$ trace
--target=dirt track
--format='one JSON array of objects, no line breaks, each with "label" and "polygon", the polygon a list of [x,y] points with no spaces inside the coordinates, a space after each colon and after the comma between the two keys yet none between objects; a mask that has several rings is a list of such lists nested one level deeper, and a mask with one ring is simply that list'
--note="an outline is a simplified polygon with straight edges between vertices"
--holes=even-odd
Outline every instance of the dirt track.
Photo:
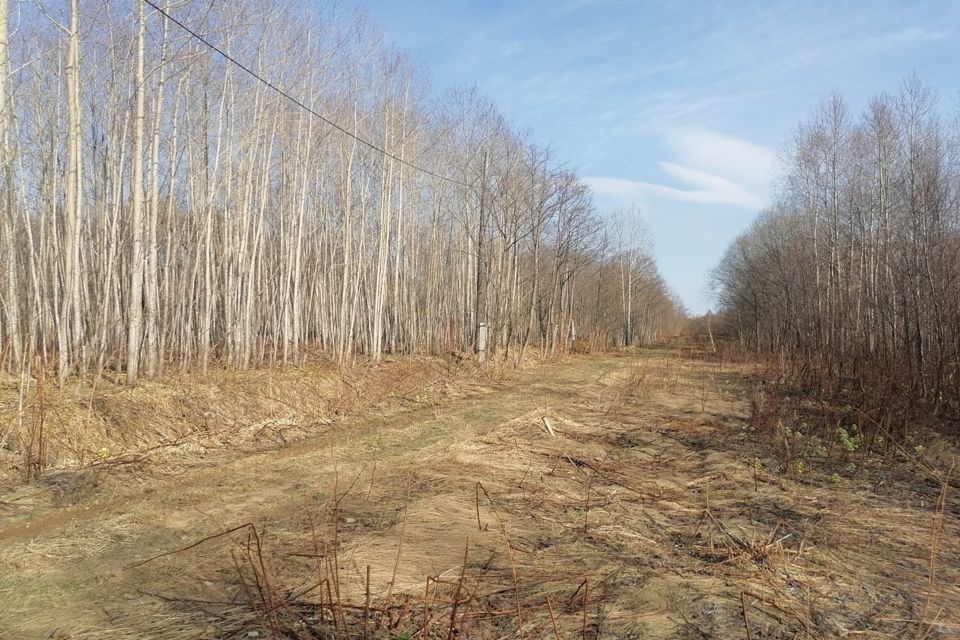
[{"label": "dirt track", "polygon": [[[303,638],[313,618],[301,612],[317,601],[317,590],[301,594],[334,561],[343,603],[364,604],[368,569],[372,608],[407,598],[393,637],[442,637],[448,625],[467,637],[730,638],[751,638],[896,637],[928,630],[931,638],[955,633],[960,602],[960,551],[957,516],[947,509],[937,562],[938,575],[925,617],[936,625],[918,628],[926,599],[935,486],[875,483],[872,475],[829,483],[757,469],[752,435],[746,429],[752,385],[748,367],[686,359],[666,350],[633,357],[592,357],[551,364],[436,406],[397,406],[340,423],[308,440],[279,449],[209,462],[170,476],[121,473],[74,506],[43,509],[0,526],[0,638],[266,637],[272,612],[251,610],[230,551],[249,550],[250,527],[204,541],[209,536],[252,522],[274,590],[291,597],[285,616],[301,615]],[[417,603],[430,576],[436,602],[463,602],[435,625]],[[381,619],[369,637],[390,637]],[[354,614],[355,636],[363,637]]]}]

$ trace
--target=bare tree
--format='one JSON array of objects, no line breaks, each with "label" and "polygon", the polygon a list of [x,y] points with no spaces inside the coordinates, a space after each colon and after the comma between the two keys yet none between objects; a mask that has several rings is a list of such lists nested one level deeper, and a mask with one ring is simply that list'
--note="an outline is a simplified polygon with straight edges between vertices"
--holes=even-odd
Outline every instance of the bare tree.
[{"label": "bare tree", "polygon": [[[473,90],[456,89],[437,96],[405,57],[389,49],[363,15],[323,3],[168,3],[156,13],[139,0],[109,0],[96,6],[64,0],[63,10],[42,4],[47,20],[25,23],[21,46],[0,47],[0,62],[15,70],[2,78],[3,251],[15,259],[1,265],[0,363],[14,373],[36,358],[56,362],[60,382],[89,371],[124,373],[129,385],[172,366],[182,370],[295,363],[328,356],[345,365],[361,354],[375,360],[388,353],[468,351],[476,342],[480,322],[488,326],[490,355],[522,359],[531,347],[545,355],[561,353],[585,338],[598,345],[646,342],[671,333],[683,315],[641,244],[621,253],[609,243],[613,221],[597,212],[586,185],[510,125],[494,105]],[[354,135],[336,130],[223,58],[169,20],[166,13],[197,29],[262,77]],[[16,105],[9,100],[8,82],[19,83]],[[68,26],[55,16],[68,13]]]},{"label": "bare tree", "polygon": [[742,335],[759,348],[796,354],[803,375],[816,375],[815,384],[840,386],[851,377],[871,381],[868,386],[895,394],[907,388],[912,397],[932,403],[937,411],[960,407],[960,386],[955,363],[960,361],[960,173],[958,139],[941,124],[935,96],[915,78],[909,78],[895,97],[882,95],[872,100],[858,124],[851,121],[840,98],[830,98],[799,131],[779,202],[731,245],[714,275],[720,302]]}]

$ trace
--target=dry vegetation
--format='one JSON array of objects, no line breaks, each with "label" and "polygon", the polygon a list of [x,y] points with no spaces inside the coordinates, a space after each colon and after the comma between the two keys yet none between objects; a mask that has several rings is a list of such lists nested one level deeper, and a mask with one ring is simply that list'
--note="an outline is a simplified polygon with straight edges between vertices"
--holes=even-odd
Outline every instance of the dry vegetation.
[{"label": "dry vegetation", "polygon": [[[7,637],[94,638],[141,637],[184,638],[575,638],[945,638],[957,633],[960,575],[956,486],[945,475],[954,450],[942,442],[923,451],[847,452],[842,442],[829,443],[801,469],[764,418],[775,395],[763,381],[766,367],[726,353],[665,349],[632,355],[583,357],[534,367],[502,383],[494,377],[442,376],[447,392],[424,402],[433,379],[422,367],[399,362],[374,371],[397,381],[412,366],[419,381],[374,409],[373,385],[357,394],[366,400],[332,428],[312,426],[312,437],[267,451],[235,451],[178,468],[172,460],[140,469],[113,465],[97,487],[72,507],[35,506],[1,528],[0,625]],[[306,397],[303,374],[274,372],[272,397]],[[241,415],[257,401],[238,392],[215,402]],[[145,393],[141,402],[163,395],[147,386],[124,394]],[[329,418],[329,407],[314,399],[311,408]],[[774,421],[790,426],[791,414],[781,411]],[[124,396],[104,395],[101,410]]]},{"label": "dry vegetation", "polygon": [[[319,361],[303,368],[280,368],[183,375],[129,389],[102,381],[79,381],[60,390],[35,379],[25,404],[13,384],[0,391],[0,490],[9,491],[15,488],[36,495],[22,486],[23,481],[37,479],[48,502],[76,501],[84,496],[82,489],[95,489],[102,478],[117,472],[170,472],[211,458],[283,445],[323,432],[349,416],[361,415],[375,406],[408,402],[418,406],[430,406],[461,392],[480,379],[502,379],[505,373],[493,367],[481,373],[466,360],[425,358],[390,359],[377,365],[367,363],[343,369]],[[37,502],[36,497],[3,504],[11,512]]]},{"label": "dry vegetation", "polygon": [[[895,97],[878,96],[856,122],[840,98],[827,99],[788,147],[774,203],[730,248],[714,275],[721,317],[704,317],[710,343],[636,351],[680,331],[686,314],[658,270],[638,210],[602,215],[587,184],[472,89],[439,92],[363,15],[336,2],[18,2],[15,38],[9,42],[10,0],[0,0],[0,432],[0,636],[12,638],[424,638],[942,638],[960,633],[956,441],[960,419],[960,189],[960,121],[943,120],[934,94],[910,78]],[[714,328],[761,355],[749,356],[715,340]]]}]

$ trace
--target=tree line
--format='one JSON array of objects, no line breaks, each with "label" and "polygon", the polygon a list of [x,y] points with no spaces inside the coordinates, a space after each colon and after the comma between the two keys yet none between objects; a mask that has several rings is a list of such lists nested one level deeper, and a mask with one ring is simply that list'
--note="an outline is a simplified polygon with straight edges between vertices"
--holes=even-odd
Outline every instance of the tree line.
[{"label": "tree line", "polygon": [[960,407],[960,111],[947,116],[936,95],[914,77],[906,80],[895,95],[883,93],[871,99],[858,118],[839,95],[826,99],[799,129],[789,148],[774,205],[730,245],[713,276],[718,300],[742,340],[757,348],[790,356],[805,378],[836,386],[856,382],[878,395],[903,395],[940,410]]},{"label": "tree line", "polygon": [[[633,214],[620,223],[598,213],[587,186],[526,133],[514,130],[496,107],[472,88],[436,93],[406,56],[392,48],[362,13],[331,2],[158,2],[157,8],[140,0],[19,4],[15,40],[9,42],[10,0],[0,0],[0,129],[3,213],[0,228],[0,364],[7,372],[55,371],[61,383],[70,377],[122,372],[130,385],[169,369],[245,368],[276,363],[302,364],[313,356],[349,364],[359,353],[376,360],[386,353],[441,353],[472,348],[485,324],[489,351],[506,358],[563,352],[580,340],[603,345],[651,342],[676,331],[684,313],[656,269]],[[274,89],[216,53],[175,22],[181,22],[274,85]]]}]

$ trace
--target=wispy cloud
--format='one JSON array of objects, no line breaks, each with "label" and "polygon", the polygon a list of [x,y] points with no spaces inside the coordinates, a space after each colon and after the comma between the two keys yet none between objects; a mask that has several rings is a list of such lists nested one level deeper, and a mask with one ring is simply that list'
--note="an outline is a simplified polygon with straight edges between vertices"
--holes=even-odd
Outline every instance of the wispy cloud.
[{"label": "wispy cloud", "polygon": [[[778,174],[776,150],[823,96],[841,92],[856,112],[869,96],[881,90],[895,90],[900,79],[916,71],[934,90],[952,97],[956,94],[956,60],[960,55],[960,0],[908,2],[901,0],[834,0],[826,11],[823,3],[793,0],[687,2],[622,0],[529,0],[522,2],[477,2],[367,0],[404,45],[425,57],[440,88],[477,83],[518,127],[533,130],[533,140],[551,147],[558,159],[589,179],[598,195],[610,198],[600,206],[634,203],[648,211],[667,277],[689,301],[699,300],[700,274],[713,266],[731,239],[771,198],[773,178]],[[691,234],[690,222],[702,223],[703,233]],[[691,253],[691,236],[696,236],[697,250]]]},{"label": "wispy cloud", "polygon": [[896,30],[880,35],[869,37],[864,39],[863,47],[867,53],[879,53],[900,47],[930,43],[946,39],[950,36],[950,31],[939,29],[930,29],[916,26],[912,26]]},{"label": "wispy cloud", "polygon": [[[751,209],[760,209],[764,201],[744,190],[741,186],[729,183],[728,188],[714,189],[685,189],[647,182],[605,177],[587,177],[584,181],[599,195],[629,201],[638,199],[644,195],[652,195],[675,201],[696,204],[726,204],[740,206]],[[696,182],[713,182],[726,181],[722,178],[681,167],[675,168],[698,175]]]},{"label": "wispy cloud", "polygon": [[609,177],[593,176],[585,179],[598,195],[624,200],[634,200],[646,195],[682,202],[698,204],[728,204],[758,211],[768,203],[770,186],[776,167],[776,156],[767,149],[744,140],[704,130],[680,130],[668,136],[668,144],[677,162],[659,161],[660,169],[675,181],[676,185]]},{"label": "wispy cloud", "polygon": [[744,189],[764,201],[768,199],[772,181],[779,168],[779,160],[774,152],[764,147],[736,137],[721,134],[703,129],[686,128],[671,132],[668,136],[668,145],[677,159],[677,163],[721,176],[738,185],[742,185]]}]

